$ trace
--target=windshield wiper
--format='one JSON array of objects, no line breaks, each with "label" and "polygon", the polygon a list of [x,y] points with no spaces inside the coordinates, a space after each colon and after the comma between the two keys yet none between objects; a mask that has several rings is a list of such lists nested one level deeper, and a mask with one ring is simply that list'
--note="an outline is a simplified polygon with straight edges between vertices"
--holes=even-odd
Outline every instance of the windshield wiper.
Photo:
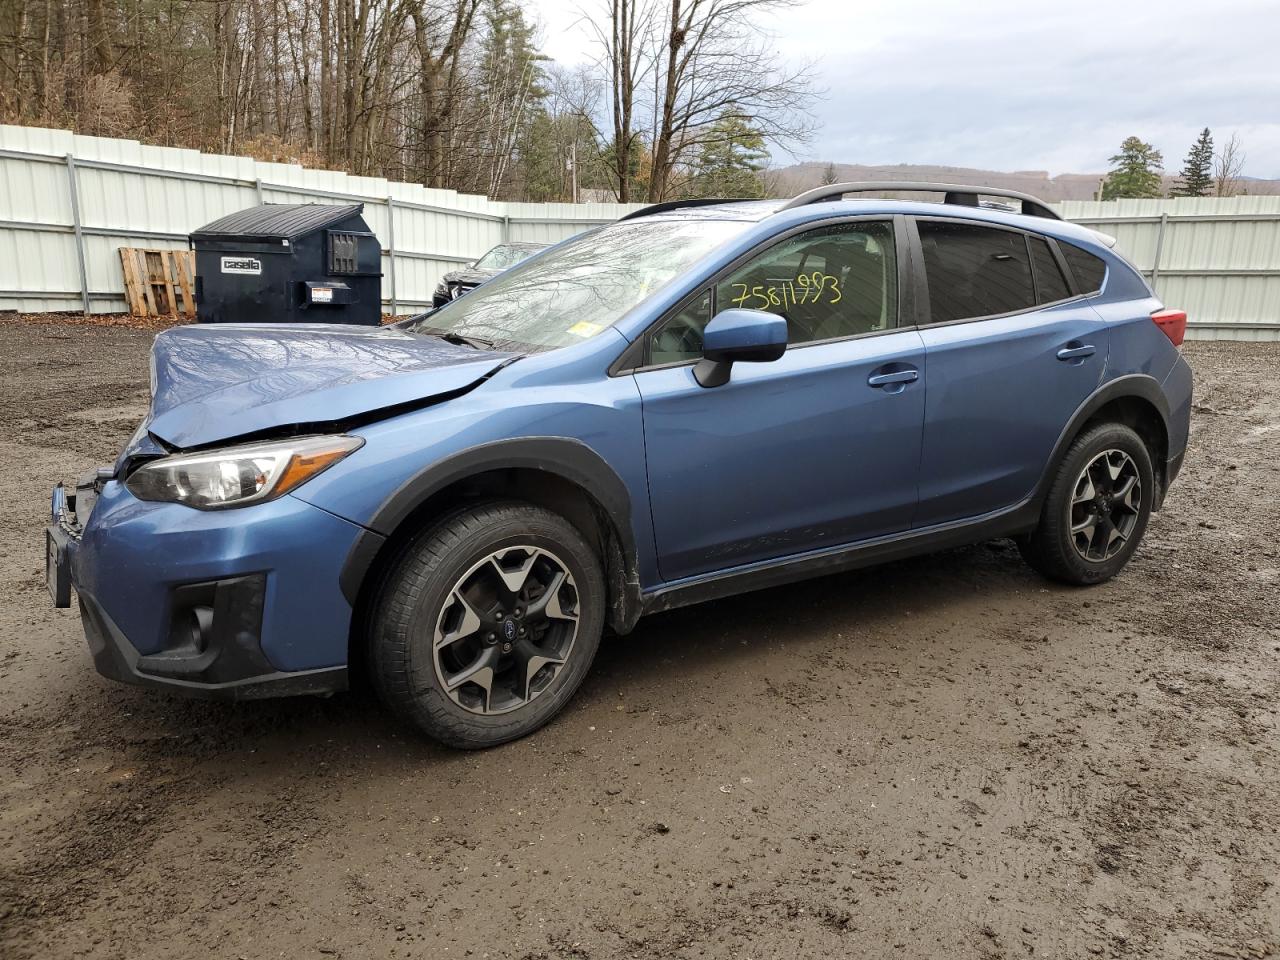
[{"label": "windshield wiper", "polygon": [[488,350],[493,349],[494,343],[485,339],[476,337],[462,335],[453,331],[435,333],[435,335],[448,343],[469,346],[481,350]]}]

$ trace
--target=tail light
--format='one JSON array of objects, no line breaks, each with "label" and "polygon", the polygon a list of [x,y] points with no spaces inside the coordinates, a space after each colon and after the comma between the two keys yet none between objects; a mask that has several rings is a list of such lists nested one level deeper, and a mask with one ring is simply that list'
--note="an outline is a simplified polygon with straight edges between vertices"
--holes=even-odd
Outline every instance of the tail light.
[{"label": "tail light", "polygon": [[1176,346],[1181,346],[1185,337],[1187,322],[1187,315],[1185,311],[1167,309],[1154,312],[1151,316],[1153,321],[1170,340]]}]

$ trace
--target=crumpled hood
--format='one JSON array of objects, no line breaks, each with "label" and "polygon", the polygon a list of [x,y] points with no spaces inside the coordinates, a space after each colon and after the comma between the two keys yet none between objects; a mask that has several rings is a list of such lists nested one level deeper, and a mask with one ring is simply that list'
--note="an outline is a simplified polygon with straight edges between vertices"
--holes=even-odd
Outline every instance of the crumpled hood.
[{"label": "crumpled hood", "polygon": [[152,402],[145,432],[178,449],[200,446],[280,427],[341,422],[393,407],[468,390],[507,362],[513,354],[478,350],[395,328],[321,324],[220,324],[182,326],[158,334],[152,350]]},{"label": "crumpled hood", "polygon": [[468,268],[469,269],[461,269],[448,273],[442,278],[445,283],[458,283],[471,286],[478,285],[497,275],[500,271],[496,270]]}]

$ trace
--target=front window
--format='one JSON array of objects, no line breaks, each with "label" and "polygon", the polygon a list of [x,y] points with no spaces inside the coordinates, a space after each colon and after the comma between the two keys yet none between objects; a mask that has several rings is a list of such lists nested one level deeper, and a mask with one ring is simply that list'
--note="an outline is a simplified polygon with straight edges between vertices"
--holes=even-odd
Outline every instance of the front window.
[{"label": "front window", "polygon": [[703,332],[713,313],[732,308],[747,308],[779,314],[788,322],[788,343],[795,345],[849,337],[886,330],[897,326],[897,270],[893,228],[889,222],[855,221],[826,226],[801,233],[773,245],[693,299],[649,337],[647,364],[658,365],[688,362],[701,357]]},{"label": "front window", "polygon": [[456,336],[502,349],[545,350],[568,345],[600,333],[716,248],[746,230],[751,223],[736,221],[642,219],[617,223],[579,236],[536,259],[513,268],[452,303],[409,323],[406,329],[417,333]]}]

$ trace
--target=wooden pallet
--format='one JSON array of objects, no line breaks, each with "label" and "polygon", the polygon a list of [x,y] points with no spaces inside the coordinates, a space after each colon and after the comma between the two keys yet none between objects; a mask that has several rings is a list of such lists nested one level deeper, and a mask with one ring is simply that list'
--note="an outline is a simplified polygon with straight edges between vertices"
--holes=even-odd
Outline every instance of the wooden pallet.
[{"label": "wooden pallet", "polygon": [[119,251],[125,283],[125,291],[130,313],[140,317],[164,317],[195,319],[194,282],[194,252],[187,250],[158,250],[120,247]]}]

